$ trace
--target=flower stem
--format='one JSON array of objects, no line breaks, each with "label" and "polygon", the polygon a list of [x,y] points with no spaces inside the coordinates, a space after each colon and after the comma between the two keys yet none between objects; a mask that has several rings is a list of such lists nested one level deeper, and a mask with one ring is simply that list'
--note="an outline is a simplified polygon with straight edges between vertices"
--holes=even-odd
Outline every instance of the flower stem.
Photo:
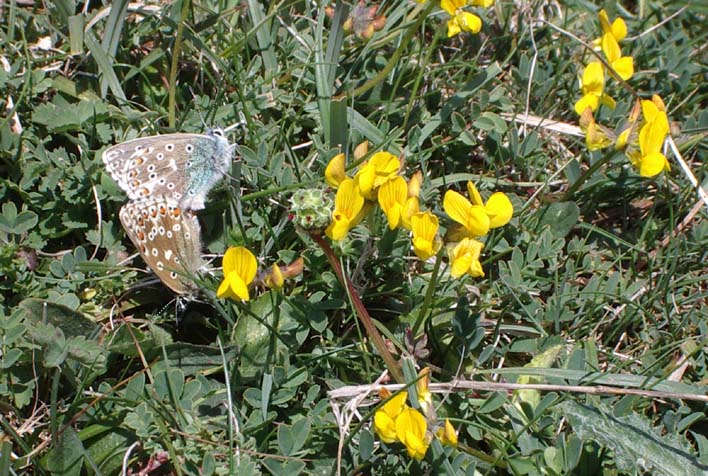
[{"label": "flower stem", "polygon": [[415,322],[412,328],[413,337],[417,335],[419,329],[423,323],[428,312],[433,296],[433,294],[437,286],[437,279],[441,264],[440,253],[437,253],[435,262],[431,277],[428,284],[428,288],[426,293],[422,307],[420,309]]},{"label": "flower stem", "polygon": [[348,292],[353,306],[359,319],[366,331],[373,344],[385,362],[389,372],[396,382],[401,383],[405,383],[402,373],[395,359],[388,350],[382,337],[365,307],[351,281],[344,274],[338,259],[328,242],[318,233],[313,233],[309,236],[320,246],[335,272],[340,282]]},{"label": "flower stem", "polygon": [[589,166],[587,170],[567,189],[563,196],[564,201],[571,200],[574,193],[601,167],[607,163],[614,155],[616,151],[610,151],[601,158]]}]

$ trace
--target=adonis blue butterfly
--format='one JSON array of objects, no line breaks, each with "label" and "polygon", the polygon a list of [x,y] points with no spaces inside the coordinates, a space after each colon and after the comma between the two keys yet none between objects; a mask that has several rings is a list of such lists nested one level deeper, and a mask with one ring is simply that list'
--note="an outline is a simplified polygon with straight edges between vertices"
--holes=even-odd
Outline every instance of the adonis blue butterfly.
[{"label": "adonis blue butterfly", "polygon": [[130,200],[138,200],[143,198],[164,196],[176,201],[183,210],[199,210],[204,208],[206,195],[227,172],[232,159],[234,145],[230,144],[219,128],[204,134],[177,133],[133,139],[113,146],[104,151],[102,159],[110,175],[127,194]]}]

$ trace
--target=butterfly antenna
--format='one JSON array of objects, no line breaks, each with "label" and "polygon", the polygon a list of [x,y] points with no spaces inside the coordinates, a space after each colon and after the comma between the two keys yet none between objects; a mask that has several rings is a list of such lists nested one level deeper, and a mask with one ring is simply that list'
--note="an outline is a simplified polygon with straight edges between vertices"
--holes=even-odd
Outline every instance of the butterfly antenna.
[{"label": "butterfly antenna", "polygon": [[239,121],[223,129],[224,132],[226,133],[230,132],[234,130],[238,127],[241,126],[245,126],[247,123],[246,118],[243,112],[239,111],[238,113]]},{"label": "butterfly antenna", "polygon": [[193,103],[195,105],[196,111],[205,130],[211,130],[207,125],[207,124],[201,111],[199,107],[198,98],[198,97],[194,92],[191,87],[192,86],[188,86],[188,89],[194,100]]}]

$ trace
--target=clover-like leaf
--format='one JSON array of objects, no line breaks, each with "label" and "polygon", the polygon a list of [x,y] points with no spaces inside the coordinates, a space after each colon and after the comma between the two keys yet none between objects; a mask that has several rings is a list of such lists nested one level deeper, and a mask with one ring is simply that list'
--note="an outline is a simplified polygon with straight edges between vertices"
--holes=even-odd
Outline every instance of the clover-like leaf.
[{"label": "clover-like leaf", "polygon": [[2,213],[0,216],[0,231],[10,234],[20,234],[25,233],[37,225],[38,221],[38,216],[33,212],[24,210],[18,214],[16,206],[13,202],[5,202],[2,207]]}]

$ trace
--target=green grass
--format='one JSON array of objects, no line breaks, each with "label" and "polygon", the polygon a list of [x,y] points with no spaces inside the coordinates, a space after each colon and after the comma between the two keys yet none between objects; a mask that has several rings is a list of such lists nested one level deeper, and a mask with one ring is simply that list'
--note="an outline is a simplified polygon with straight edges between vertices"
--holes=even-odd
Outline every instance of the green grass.
[{"label": "green grass", "polygon": [[[671,151],[665,149],[672,170],[650,179],[640,177],[624,154],[607,149],[589,153],[583,137],[514,121],[525,113],[577,126],[578,75],[593,56],[564,30],[589,43],[600,35],[596,6],[588,2],[499,3],[481,13],[484,25],[481,34],[446,37],[447,15],[436,5],[397,1],[378,6],[387,23],[366,42],[341,27],[352,7],[337,6],[331,19],[315,3],[235,1],[134,4],[114,2],[111,8],[65,0],[32,4],[11,1],[0,4],[0,96],[4,105],[0,128],[0,474],[121,474],[122,466],[155,474],[407,474],[558,475],[705,474],[708,464],[707,369],[708,316],[708,208]],[[127,198],[101,164],[102,150],[130,138],[168,132],[202,132],[208,127],[242,124],[228,134],[238,147],[231,175],[213,190],[200,216],[206,253],[220,255],[230,246],[245,246],[258,257],[261,270],[304,257],[305,271],[278,292],[256,287],[245,304],[215,298],[222,275],[218,256],[212,263],[213,272],[194,276],[203,292],[181,311],[161,283],[145,283],[145,266],[122,229],[117,213]],[[404,158],[404,177],[422,171],[421,206],[439,217],[442,236],[452,223],[441,206],[444,193],[473,179],[484,197],[503,190],[514,202],[514,218],[482,239],[484,278],[451,279],[446,251],[424,263],[416,258],[406,230],[390,231],[378,207],[328,255],[318,238],[294,227],[289,197],[299,188],[324,188],[324,169],[334,154],[346,152],[350,175],[356,168],[352,150],[362,142]],[[629,32],[621,50],[634,58],[635,74],[628,84],[643,99],[659,94],[666,104],[674,140],[693,175],[707,187],[708,65],[705,7],[642,1],[606,4],[610,18],[624,17]],[[449,417],[458,431],[460,445],[455,450],[433,441],[423,461],[410,459],[401,443],[381,444],[371,425],[379,394],[370,387],[387,368],[385,357],[400,363],[392,372],[411,384],[420,368],[430,365],[438,420]],[[637,98],[610,79],[606,90],[618,101],[615,110],[603,108],[595,120],[614,129],[625,120]],[[373,326],[388,340],[387,350],[377,349]],[[348,291],[338,276],[338,266],[353,284]]]}]

